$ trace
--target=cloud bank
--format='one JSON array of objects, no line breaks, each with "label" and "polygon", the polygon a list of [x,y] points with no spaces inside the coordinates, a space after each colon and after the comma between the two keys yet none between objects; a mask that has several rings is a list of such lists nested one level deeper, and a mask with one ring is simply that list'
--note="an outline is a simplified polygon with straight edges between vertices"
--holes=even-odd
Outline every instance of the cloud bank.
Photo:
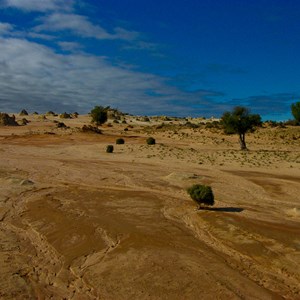
[{"label": "cloud bank", "polygon": [[74,1],[72,0],[1,0],[0,5],[3,7],[19,9],[27,12],[32,11],[42,12],[55,11],[57,10],[62,11],[70,11],[72,10],[74,5]]},{"label": "cloud bank", "polygon": [[[177,72],[177,68],[167,76],[146,72],[126,60],[126,55],[153,55],[163,65],[166,59],[163,53],[159,53],[159,45],[144,38],[143,33],[110,23],[108,27],[84,15],[84,10],[78,13],[77,8],[80,4],[84,6],[84,2],[73,0],[0,0],[0,9],[10,17],[18,11],[31,20],[24,24],[16,18],[7,17],[5,22],[0,22],[0,111],[17,112],[24,108],[30,111],[76,111],[87,114],[95,105],[109,105],[129,113],[153,115],[158,114],[184,116],[217,116],[237,105],[245,104],[256,108],[255,112],[268,115],[272,106],[278,114],[284,114],[289,108],[290,102],[300,96],[292,93],[247,97],[249,98],[228,100],[225,94],[219,91],[208,89],[199,89],[198,80],[212,73],[245,74],[245,70],[224,64],[207,64],[199,74]],[[97,44],[103,48],[107,47],[106,52],[89,51],[87,45]],[[109,53],[111,49],[115,51],[113,55]]]},{"label": "cloud bank", "polygon": [[76,13],[75,6],[75,1],[47,0],[43,1],[37,0],[1,0],[0,8],[17,9],[29,14],[36,13],[34,21],[25,31],[19,24],[0,23],[0,111],[18,111],[24,108],[33,111],[48,111],[46,110],[87,112],[95,105],[109,105],[130,113],[147,114],[194,115],[194,106],[202,106],[203,114],[213,110],[214,102],[211,100],[220,96],[218,92],[199,90],[191,93],[180,89],[167,83],[170,79],[149,73],[141,72],[121,61],[117,64],[111,62],[110,58],[92,53],[85,52],[85,45],[82,39],[91,39],[107,41],[118,41],[121,51],[156,51],[156,45],[142,39],[140,33],[118,26],[113,27],[110,31],[98,24],[94,24],[87,16]]}]

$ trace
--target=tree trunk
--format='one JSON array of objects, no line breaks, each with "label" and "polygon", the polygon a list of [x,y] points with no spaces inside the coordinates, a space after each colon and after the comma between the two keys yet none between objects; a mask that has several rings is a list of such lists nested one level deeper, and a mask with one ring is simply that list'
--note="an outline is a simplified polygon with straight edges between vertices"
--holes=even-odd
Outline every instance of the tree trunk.
[{"label": "tree trunk", "polygon": [[239,139],[241,150],[247,150],[245,139],[245,134],[240,134],[239,137]]}]

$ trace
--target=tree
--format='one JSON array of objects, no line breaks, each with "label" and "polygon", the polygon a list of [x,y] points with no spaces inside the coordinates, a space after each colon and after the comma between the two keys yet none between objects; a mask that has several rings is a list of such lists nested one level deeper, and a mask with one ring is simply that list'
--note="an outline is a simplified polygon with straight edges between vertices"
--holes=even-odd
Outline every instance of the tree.
[{"label": "tree", "polygon": [[239,135],[239,139],[241,150],[247,150],[245,138],[246,132],[254,130],[255,126],[261,125],[261,118],[259,114],[250,114],[250,112],[246,107],[236,106],[232,112],[225,112],[223,115],[221,120],[226,133],[235,133]]},{"label": "tree", "polygon": [[291,105],[292,116],[293,114],[295,121],[296,119],[297,124],[300,124],[300,102],[297,102]]},{"label": "tree", "polygon": [[187,191],[191,198],[198,204],[199,204],[199,208],[201,208],[201,204],[210,205],[210,206],[214,205],[214,197],[212,189],[210,186],[196,184],[187,189]]},{"label": "tree", "polygon": [[94,109],[91,110],[90,114],[92,118],[92,123],[94,123],[98,126],[104,124],[107,120],[107,112],[110,107],[95,106]]}]

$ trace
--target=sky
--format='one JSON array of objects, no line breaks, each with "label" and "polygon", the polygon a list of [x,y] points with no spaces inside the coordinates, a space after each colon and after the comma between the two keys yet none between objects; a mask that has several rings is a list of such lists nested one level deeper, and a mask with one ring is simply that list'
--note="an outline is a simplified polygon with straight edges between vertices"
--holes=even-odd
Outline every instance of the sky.
[{"label": "sky", "polygon": [[286,120],[291,118],[290,105],[300,100],[300,1],[294,0],[112,0],[0,0],[0,112],[36,111],[42,113],[47,111],[88,113],[95,105],[110,106],[130,114],[205,117],[218,117],[238,105],[246,106],[254,113],[260,114],[264,120]]}]

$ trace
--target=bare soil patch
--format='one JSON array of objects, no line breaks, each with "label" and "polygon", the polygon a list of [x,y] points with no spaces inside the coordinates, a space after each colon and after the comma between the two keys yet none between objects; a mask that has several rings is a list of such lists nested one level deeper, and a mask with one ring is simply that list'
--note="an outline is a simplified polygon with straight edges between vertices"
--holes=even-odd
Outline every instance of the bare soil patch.
[{"label": "bare soil patch", "polygon": [[[170,127],[157,129],[158,121],[135,121],[134,117],[127,117],[127,123],[101,127],[102,134],[83,133],[79,129],[90,121],[87,116],[64,120],[68,128],[56,128],[54,121],[60,118],[50,114],[44,119],[29,115],[30,123],[24,126],[0,128],[0,292],[0,299],[293,299],[300,299],[300,208],[299,204],[300,186],[300,139],[293,139],[288,143],[287,137],[298,136],[298,129],[285,130],[279,134],[275,129],[264,128],[248,137],[249,153],[241,152],[235,136],[224,136],[221,131],[199,128],[183,128],[173,120]],[[196,183],[209,184],[213,188],[216,203],[213,208],[198,210],[184,189]],[[147,145],[146,140],[150,135],[156,139],[157,145]],[[105,152],[107,144],[114,144],[115,152],[110,154]],[[124,138],[125,144],[115,145],[116,138]],[[123,130],[132,124],[128,131]]]}]

